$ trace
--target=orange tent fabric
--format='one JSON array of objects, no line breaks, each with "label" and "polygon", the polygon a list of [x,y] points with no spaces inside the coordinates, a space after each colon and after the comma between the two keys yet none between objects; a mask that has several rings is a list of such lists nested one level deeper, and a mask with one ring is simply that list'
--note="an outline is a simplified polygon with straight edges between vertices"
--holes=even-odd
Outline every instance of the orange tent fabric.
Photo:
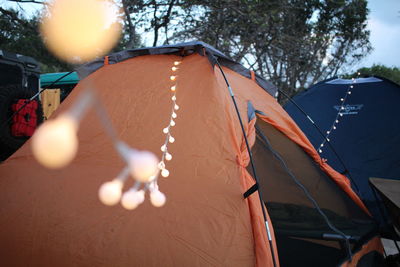
[{"label": "orange tent fabric", "polygon": [[[9,266],[142,266],[274,266],[257,192],[245,201],[242,194],[255,182],[245,167],[250,163],[239,122],[220,71],[212,66],[207,58],[196,53],[183,58],[173,55],[148,55],[131,58],[114,65],[108,57],[109,62],[83,80],[55,113],[53,118],[65,111],[86,87],[95,88],[112,120],[121,140],[138,149],[150,150],[159,155],[164,136],[161,130],[167,125],[170,113],[170,67],[175,60],[183,60],[180,66],[177,93],[177,102],[180,107],[172,134],[176,140],[169,148],[174,159],[169,163],[170,176],[159,180],[160,190],[167,194],[167,204],[161,208],[153,208],[147,200],[134,211],[126,211],[121,206],[107,207],[101,204],[97,197],[97,191],[101,184],[114,178],[123,167],[123,163],[113,147],[94,112],[90,112],[82,121],[79,131],[80,145],[78,155],[70,165],[59,171],[46,170],[33,159],[29,141],[0,167],[0,254],[4,265]],[[308,141],[275,99],[265,92],[255,81],[223,67],[232,86],[250,143],[254,143],[254,120],[249,123],[247,117],[247,101],[251,100],[256,108],[274,115],[264,119],[276,127],[305,149],[316,161],[320,162]],[[321,162],[321,167],[363,208],[349,186],[346,179]],[[272,225],[272,241],[277,267],[279,262]]]}]

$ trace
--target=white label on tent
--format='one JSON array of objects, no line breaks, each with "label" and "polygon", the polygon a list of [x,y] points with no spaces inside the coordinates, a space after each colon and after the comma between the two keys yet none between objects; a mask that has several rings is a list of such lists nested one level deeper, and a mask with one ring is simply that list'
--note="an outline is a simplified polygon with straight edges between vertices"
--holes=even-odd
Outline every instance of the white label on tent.
[{"label": "white label on tent", "polygon": [[[341,113],[344,115],[357,115],[359,111],[363,108],[364,105],[362,104],[348,104],[343,106],[344,108],[344,109]],[[338,111],[339,111],[341,107],[340,105],[336,105],[332,107]]]}]

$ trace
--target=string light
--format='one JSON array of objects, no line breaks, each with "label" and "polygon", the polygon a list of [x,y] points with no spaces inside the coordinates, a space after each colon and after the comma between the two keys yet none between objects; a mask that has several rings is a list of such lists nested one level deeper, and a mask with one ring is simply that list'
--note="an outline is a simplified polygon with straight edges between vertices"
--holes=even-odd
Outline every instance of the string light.
[{"label": "string light", "polygon": [[[343,113],[346,109],[345,107],[345,103],[349,95],[351,95],[351,91],[354,87],[355,82],[357,81],[355,77],[351,78],[352,83],[348,88],[345,93],[344,97],[340,98],[340,106],[337,113],[332,125],[328,131],[326,131],[327,135],[326,135],[324,140],[323,141],[319,146],[317,150],[319,153],[323,153],[322,147],[323,149],[325,142],[330,142],[330,138],[329,137],[332,132],[337,129],[337,125],[339,122],[339,117],[343,117]],[[357,78],[359,78],[360,74],[360,72],[357,73]]]}]

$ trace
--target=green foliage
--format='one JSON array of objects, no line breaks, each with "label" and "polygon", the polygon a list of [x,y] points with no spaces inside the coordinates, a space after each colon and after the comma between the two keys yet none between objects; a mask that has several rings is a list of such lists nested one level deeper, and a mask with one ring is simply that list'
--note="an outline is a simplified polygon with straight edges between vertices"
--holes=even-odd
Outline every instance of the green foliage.
[{"label": "green foliage", "polygon": [[400,69],[396,67],[387,67],[383,65],[376,65],[374,64],[373,66],[369,68],[365,67],[358,69],[355,73],[344,75],[343,77],[348,79],[352,78],[357,77],[357,76],[359,72],[361,77],[375,76],[379,76],[390,80],[400,85]]}]

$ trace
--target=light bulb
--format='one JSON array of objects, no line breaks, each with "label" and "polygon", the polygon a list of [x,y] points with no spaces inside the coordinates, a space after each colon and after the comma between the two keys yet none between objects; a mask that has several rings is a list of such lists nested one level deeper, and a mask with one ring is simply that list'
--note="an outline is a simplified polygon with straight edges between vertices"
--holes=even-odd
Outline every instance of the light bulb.
[{"label": "light bulb", "polygon": [[320,147],[324,147],[324,144],[321,144]]},{"label": "light bulb", "polygon": [[169,142],[172,143],[176,142],[175,141],[175,138],[171,136],[169,138]]},{"label": "light bulb", "polygon": [[142,190],[136,191],[135,189],[131,189],[123,194],[121,201],[122,206],[126,209],[131,210],[135,209],[137,206],[144,202],[144,191]]},{"label": "light bulb", "polygon": [[131,174],[135,180],[145,183],[150,182],[156,175],[158,171],[158,158],[152,153],[148,151],[138,151],[140,152],[135,151],[135,152],[130,153],[129,165]]},{"label": "light bulb", "polygon": [[351,85],[350,88],[353,88],[355,86]]},{"label": "light bulb", "polygon": [[170,80],[172,81],[176,80],[176,76],[170,76]]},{"label": "light bulb", "polygon": [[344,101],[344,98],[339,99],[342,101]]},{"label": "light bulb", "polygon": [[95,58],[107,53],[118,41],[122,29],[122,25],[118,19],[120,12],[119,8],[111,1],[85,0],[86,1],[76,0],[56,0],[47,5],[42,17],[40,25],[40,31],[45,44],[51,52],[60,58],[71,63],[81,63]]},{"label": "light bulb", "polygon": [[341,116],[343,116],[343,114],[341,113],[338,114]]},{"label": "light bulb", "polygon": [[342,110],[346,109],[342,106],[341,109]]},{"label": "light bulb", "polygon": [[351,91],[349,91],[348,93],[350,96],[351,92]]},{"label": "light bulb", "polygon": [[175,95],[171,97],[172,102],[173,101],[176,101],[176,96]]},{"label": "light bulb", "polygon": [[121,197],[123,183],[119,180],[112,180],[114,181],[104,183],[100,188],[98,194],[100,201],[104,204],[110,206],[114,205],[118,203]]},{"label": "light bulb", "polygon": [[182,62],[178,61],[175,61],[174,64],[176,66],[180,64]]},{"label": "light bulb", "polygon": [[175,92],[176,90],[176,85],[172,86],[170,87],[172,88],[170,88],[172,92]]},{"label": "light bulb", "polygon": [[179,70],[178,69],[178,68],[174,66],[170,69],[173,71]]},{"label": "light bulb", "polygon": [[163,168],[161,171],[161,175],[164,177],[168,177],[169,175],[169,171],[167,169]]},{"label": "light bulb", "polygon": [[166,199],[165,195],[161,192],[157,190],[155,190],[150,193],[150,200],[153,206],[157,207],[161,207],[165,204],[166,200]]},{"label": "light bulb", "polygon": [[54,169],[63,167],[70,163],[77,153],[78,145],[77,131],[78,123],[75,119],[68,115],[62,115],[57,118],[46,122],[38,128],[32,138],[32,152],[37,161],[46,167]]},{"label": "light bulb", "polygon": [[333,126],[333,129],[336,129],[336,126]]},{"label": "light bulb", "polygon": [[327,134],[330,134],[330,131],[327,131]]},{"label": "light bulb", "polygon": [[322,151],[323,150],[319,149],[319,153],[322,153]]},{"label": "light bulb", "polygon": [[163,133],[166,134],[170,131],[169,130],[167,126],[166,128],[163,129]]},{"label": "light bulb", "polygon": [[179,106],[176,104],[175,103],[174,108],[175,110],[179,110]]},{"label": "light bulb", "polygon": [[337,120],[334,122],[339,123],[339,121]]},{"label": "light bulb", "polygon": [[328,137],[327,139],[328,143],[330,140]]},{"label": "light bulb", "polygon": [[172,159],[172,155],[171,154],[167,152],[165,155],[165,159],[168,161],[170,161]]},{"label": "light bulb", "polygon": [[177,115],[174,111],[172,114],[172,118],[177,118]]},{"label": "light bulb", "polygon": [[163,152],[167,151],[165,150],[167,149],[165,144],[161,146],[161,151]]},{"label": "light bulb", "polygon": [[172,119],[170,122],[170,126],[175,126],[176,124]]},{"label": "light bulb", "polygon": [[361,74],[362,73],[358,72],[357,75],[360,76]]}]

